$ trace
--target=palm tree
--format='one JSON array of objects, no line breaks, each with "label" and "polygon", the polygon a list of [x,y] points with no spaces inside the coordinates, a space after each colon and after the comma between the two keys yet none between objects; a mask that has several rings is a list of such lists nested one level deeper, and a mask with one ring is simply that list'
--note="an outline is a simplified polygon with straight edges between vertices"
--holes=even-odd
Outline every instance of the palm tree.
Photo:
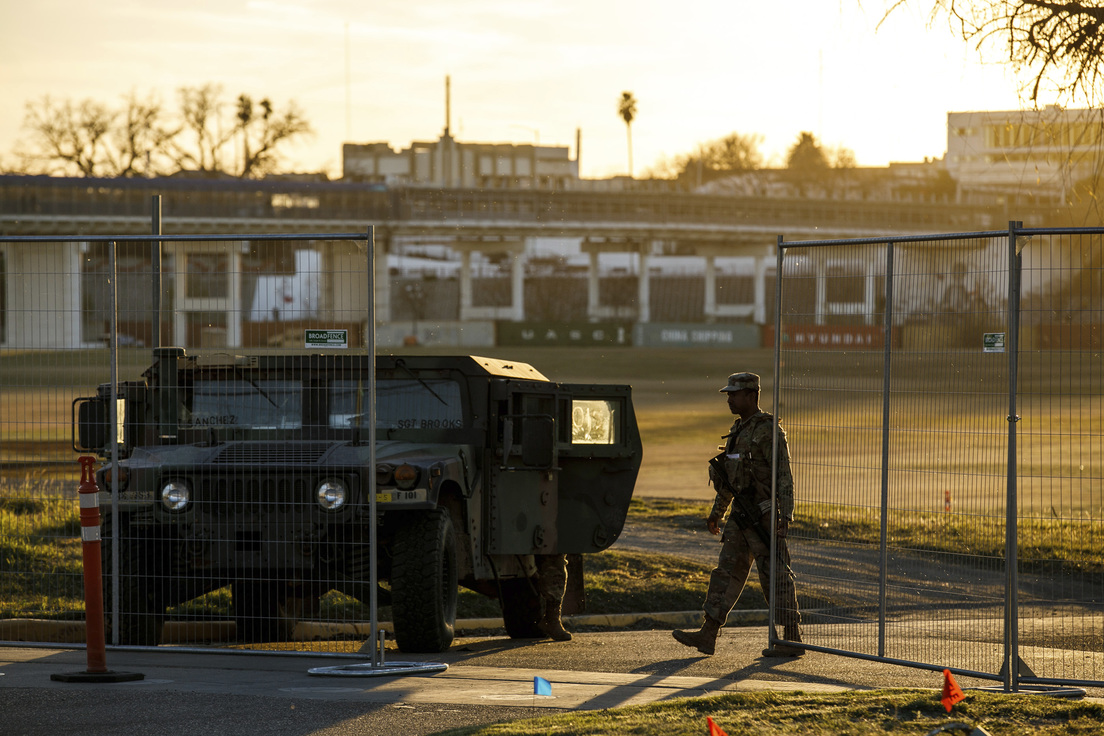
[{"label": "palm tree", "polygon": [[636,101],[631,92],[625,90],[621,96],[618,106],[618,113],[625,122],[627,129],[628,151],[628,167],[630,179],[633,175],[631,125],[636,113]]}]

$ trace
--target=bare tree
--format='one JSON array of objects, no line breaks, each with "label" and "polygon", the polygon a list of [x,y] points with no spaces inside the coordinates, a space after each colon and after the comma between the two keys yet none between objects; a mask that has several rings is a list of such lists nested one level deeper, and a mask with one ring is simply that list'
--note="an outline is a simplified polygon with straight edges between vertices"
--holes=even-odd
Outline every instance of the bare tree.
[{"label": "bare tree", "polygon": [[[294,103],[290,102],[284,112],[278,112],[267,97],[255,105],[249,95],[241,94],[237,99],[232,121],[224,118],[221,86],[208,84],[201,87],[180,89],[181,109],[188,140],[176,145],[176,160],[179,168],[208,172],[232,173],[243,178],[263,175],[274,170],[278,162],[277,149],[284,141],[312,133],[310,125]],[[227,163],[227,150],[236,136],[240,136],[242,144],[240,163]]]},{"label": "bare tree", "polygon": [[171,171],[166,154],[170,143],[179,131],[179,127],[173,127],[164,121],[164,109],[158,100],[151,96],[141,100],[135,92],[131,92],[116,125],[111,130],[110,139],[113,145],[106,153],[111,176],[151,176],[162,175]]},{"label": "bare tree", "polygon": [[854,151],[846,147],[841,144],[834,147],[827,152],[827,156],[831,166],[835,169],[853,169],[858,167],[857,157]]},{"label": "bare tree", "polygon": [[946,16],[962,39],[974,42],[979,50],[991,50],[1002,55],[1026,78],[1022,92],[1033,104],[1037,102],[1041,88],[1050,83],[1061,98],[1076,99],[1083,96],[1091,105],[1099,98],[1104,80],[1104,7],[1100,2],[1068,0],[893,0],[882,21],[898,8],[911,4],[930,5],[930,19]]},{"label": "bare tree", "polygon": [[661,161],[653,171],[658,176],[677,179],[685,186],[696,187],[713,180],[759,169],[763,167],[763,156],[760,148],[764,137],[756,133],[745,135],[734,132],[725,137],[702,144],[692,153],[680,155],[669,161]]},{"label": "bare tree", "polygon": [[742,135],[735,132],[723,138],[709,143],[702,150],[702,159],[713,168],[731,171],[746,171],[761,168],[763,164],[763,157],[760,149],[764,136],[757,134]]},{"label": "bare tree", "polygon": [[[280,144],[311,132],[310,125],[293,102],[281,112],[266,98],[255,105],[247,94],[239,96],[235,119],[224,118],[221,90],[216,84],[179,90],[180,111],[172,116],[152,94],[144,99],[132,91],[117,110],[89,99],[76,103],[69,101],[58,102],[48,97],[27,103],[23,125],[29,135],[16,146],[19,172],[97,177],[159,176],[183,170],[230,174],[243,177],[260,176],[278,168]],[[235,160],[227,152],[237,134],[241,136],[242,156]]]},{"label": "bare tree", "polygon": [[248,177],[269,173],[277,164],[276,149],[281,142],[303,135],[309,135],[312,131],[308,122],[292,101],[282,113],[278,113],[269,99],[263,99],[254,107],[250,98],[244,94],[238,97],[238,111],[239,131],[243,140],[242,167],[238,175]]},{"label": "bare tree", "polygon": [[108,144],[108,134],[114,124],[116,115],[105,106],[88,99],[75,104],[69,101],[58,103],[47,96],[36,102],[28,102],[25,107],[24,127],[31,132],[30,149],[18,151],[24,171],[54,175],[76,173],[81,176],[111,175],[104,160],[104,150]]},{"label": "bare tree", "polygon": [[[250,143],[248,133],[248,126],[253,121],[254,115],[254,106],[251,98],[244,93],[238,96],[237,105],[237,111],[238,129],[240,130],[242,139],[242,169],[245,170],[250,159]],[[272,105],[268,104],[268,110],[270,111]],[[269,102],[265,99],[265,103]]]},{"label": "bare tree", "polygon": [[634,177],[633,176],[632,145],[631,128],[631,124],[636,115],[636,106],[637,102],[630,91],[623,91],[618,104],[618,113],[625,123],[627,128],[628,148],[628,169],[630,178]]},{"label": "bare tree", "polygon": [[179,169],[203,172],[227,172],[222,160],[225,147],[231,142],[236,126],[229,126],[223,131],[220,113],[222,89],[219,85],[208,84],[200,87],[184,87],[179,90],[181,112],[186,141],[181,141],[179,137],[174,143],[174,161]]}]

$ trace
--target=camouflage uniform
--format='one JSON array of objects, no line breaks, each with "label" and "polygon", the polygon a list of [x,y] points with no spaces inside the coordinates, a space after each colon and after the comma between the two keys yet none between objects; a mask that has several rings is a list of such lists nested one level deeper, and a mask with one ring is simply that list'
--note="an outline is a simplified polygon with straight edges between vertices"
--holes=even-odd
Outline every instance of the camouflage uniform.
[{"label": "camouflage uniform", "polygon": [[537,568],[537,590],[541,600],[541,615],[538,626],[546,635],[557,641],[569,641],[573,636],[563,628],[561,616],[562,602],[566,592],[567,576],[567,559],[565,554],[536,554],[533,558]]},{"label": "camouflage uniform", "polygon": [[565,554],[552,554],[546,555],[538,554],[533,556],[537,567],[538,591],[543,601],[555,604],[561,603],[566,592],[567,574],[567,559]]},{"label": "camouflage uniform", "polygon": [[[785,436],[773,416],[758,408],[759,376],[753,373],[734,373],[720,392],[726,393],[730,411],[739,416],[725,438],[724,452],[710,461],[710,481],[715,487],[717,495],[707,521],[710,532],[717,533],[719,523],[728,513],[728,520],[723,529],[718,565],[712,572],[703,609],[706,616],[699,631],[674,630],[671,635],[681,644],[695,648],[704,655],[712,655],[721,629],[742,591],[754,559],[764,594],[770,599],[770,536],[762,521],[770,518],[772,499],[771,482],[775,431],[778,436],[777,517],[788,525],[794,510],[794,488]],[[776,542],[777,584],[776,619],[785,625],[785,640],[801,643],[800,618],[796,598],[795,577],[789,565],[789,555],[784,535],[778,535]],[[791,645],[778,643],[773,631],[770,638],[772,645],[762,653],[769,657],[801,656],[805,650]]]},{"label": "camouflage uniform", "polygon": [[[770,568],[769,549],[754,528],[739,529],[731,514],[723,529],[718,565],[712,572],[703,609],[707,616],[723,624],[742,591],[754,559],[764,595],[770,598]],[[752,495],[762,514],[770,513],[771,504],[772,445],[775,421],[771,414],[760,411],[755,414],[735,421],[726,439],[724,464],[730,484],[740,493]],[[778,582],[777,619],[786,629],[786,638],[793,639],[800,621],[793,573],[785,538],[779,537],[776,543]],[[779,446],[777,496],[779,519],[792,520],[794,505],[794,489],[785,434],[779,425],[778,432]],[[728,511],[733,499],[732,494],[710,468],[710,476],[717,493],[710,515],[711,520],[721,521]],[[769,541],[769,528],[761,527]]]}]

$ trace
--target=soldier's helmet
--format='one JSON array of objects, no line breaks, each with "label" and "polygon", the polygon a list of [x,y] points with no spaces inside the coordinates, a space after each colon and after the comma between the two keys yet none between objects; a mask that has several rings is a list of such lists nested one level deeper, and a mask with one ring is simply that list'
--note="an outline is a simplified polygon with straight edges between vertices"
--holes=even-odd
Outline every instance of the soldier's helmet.
[{"label": "soldier's helmet", "polygon": [[733,392],[748,389],[760,390],[760,376],[749,372],[733,373],[728,378],[727,385],[720,390],[720,392]]}]

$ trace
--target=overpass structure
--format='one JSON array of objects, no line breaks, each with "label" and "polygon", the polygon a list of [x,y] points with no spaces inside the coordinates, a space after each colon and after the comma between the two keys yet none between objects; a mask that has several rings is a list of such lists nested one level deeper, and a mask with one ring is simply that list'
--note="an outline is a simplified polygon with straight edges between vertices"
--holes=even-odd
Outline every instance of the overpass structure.
[{"label": "overpass structure", "polygon": [[[599,192],[578,190],[393,188],[343,182],[172,178],[150,179],[106,179],[0,176],[0,222],[7,298],[22,294],[33,305],[36,294],[56,294],[59,281],[79,287],[80,259],[74,243],[50,243],[50,236],[139,236],[151,233],[151,205],[158,197],[161,232],[166,235],[239,234],[244,241],[256,235],[374,231],[377,258],[374,301],[378,323],[392,319],[386,255],[412,242],[441,244],[459,254],[459,320],[524,321],[526,255],[534,241],[549,238],[577,239],[587,257],[587,320],[600,321],[621,313],[602,301],[599,257],[606,253],[633,254],[638,265],[634,322],[648,324],[651,276],[668,256],[693,256],[703,259],[704,287],[702,313],[706,322],[741,319],[764,325],[767,319],[767,279],[774,266],[779,235],[791,240],[858,238],[980,230],[1002,225],[1005,213],[993,209],[940,203],[743,197],[647,191]],[[717,294],[717,258],[743,257],[753,262],[754,292],[750,303],[722,303]],[[473,255],[491,257],[509,272],[510,298],[507,306],[479,305],[473,291]],[[178,258],[201,252],[204,245],[172,242],[172,251]],[[38,333],[62,335],[61,341],[71,345],[73,329],[42,331]]]}]

